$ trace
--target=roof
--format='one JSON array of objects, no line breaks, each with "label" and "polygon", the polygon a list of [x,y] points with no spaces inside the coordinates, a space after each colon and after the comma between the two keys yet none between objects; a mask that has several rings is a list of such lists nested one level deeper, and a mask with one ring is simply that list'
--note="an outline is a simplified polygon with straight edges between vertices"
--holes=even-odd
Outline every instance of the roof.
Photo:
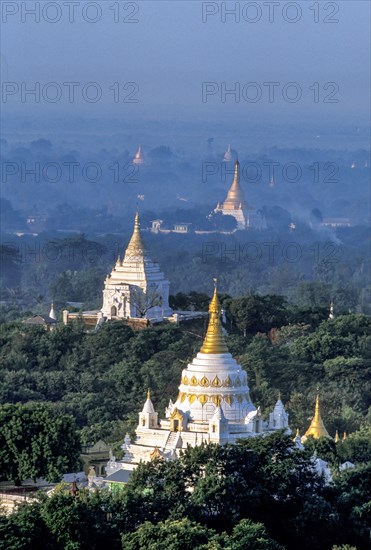
[{"label": "roof", "polygon": [[57,321],[49,316],[50,315],[37,315],[35,316],[30,318],[23,321],[24,324],[36,325],[53,324],[57,324]]},{"label": "roof", "polygon": [[101,439],[95,443],[91,445],[86,445],[82,447],[82,451],[86,454],[101,453],[106,452],[108,453],[110,449],[108,445]]},{"label": "roof", "polygon": [[282,411],[286,412],[283,404],[280,398],[279,398],[276,403],[274,409],[276,411]]},{"label": "roof", "polygon": [[105,478],[104,481],[109,482],[127,483],[131,477],[132,471],[121,469],[120,469]]},{"label": "roof", "polygon": [[143,408],[142,413],[149,414],[154,414],[155,412],[153,404],[150,398],[147,398]]}]

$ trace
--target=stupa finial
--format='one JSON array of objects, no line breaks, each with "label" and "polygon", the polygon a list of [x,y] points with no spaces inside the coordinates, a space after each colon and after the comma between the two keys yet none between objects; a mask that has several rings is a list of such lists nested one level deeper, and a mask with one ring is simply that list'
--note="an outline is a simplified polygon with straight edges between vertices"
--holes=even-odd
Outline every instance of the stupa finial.
[{"label": "stupa finial", "polygon": [[217,279],[213,278],[214,286],[214,293],[209,308],[209,322],[207,331],[201,351],[201,353],[214,354],[219,354],[228,353],[228,349],[226,345],[222,331],[222,326],[220,317],[221,309],[217,294]]}]

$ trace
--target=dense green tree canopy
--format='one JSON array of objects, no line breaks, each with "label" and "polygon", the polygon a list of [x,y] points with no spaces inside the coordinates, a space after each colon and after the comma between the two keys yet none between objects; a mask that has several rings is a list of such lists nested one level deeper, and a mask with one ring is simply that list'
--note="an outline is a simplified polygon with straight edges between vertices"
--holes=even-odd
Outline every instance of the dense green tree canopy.
[{"label": "dense green tree canopy", "polygon": [[[86,335],[82,324],[62,325],[50,333],[41,328],[24,326],[18,323],[2,323],[0,333],[0,403],[52,402],[60,413],[73,414],[85,444],[101,438],[120,439],[135,426],[148,387],[152,388],[152,398],[160,416],[170,398],[175,399],[182,370],[200,348],[208,319],[202,319],[192,325],[162,326],[135,332],[120,322],[105,323],[99,331]],[[366,423],[370,401],[371,327],[369,318],[362,315],[339,316],[332,321],[312,322],[312,312],[303,313],[304,324],[290,324],[293,315],[298,314],[276,297],[265,298],[266,307],[255,306],[259,316],[251,333],[247,329],[247,337],[237,326],[237,322],[228,309],[227,342],[231,352],[247,371],[253,403],[261,406],[264,415],[273,406],[280,391],[290,416],[290,424],[293,429],[306,430],[313,414],[316,389],[320,383],[322,415],[330,435],[335,436],[335,430],[353,432]],[[226,297],[225,302],[230,305],[239,302]],[[262,300],[252,297],[252,303],[260,304]]]},{"label": "dense green tree canopy", "polygon": [[0,480],[12,480],[19,485],[22,480],[30,478],[34,480],[39,477],[44,477],[50,481],[57,481],[61,478],[62,474],[75,469],[79,466],[80,442],[77,434],[73,418],[65,415],[59,416],[47,404],[32,404],[0,405]]},{"label": "dense green tree canopy", "polygon": [[368,550],[370,513],[370,464],[334,474],[334,482],[328,486],[315,472],[310,452],[297,450],[289,437],[277,433],[263,438],[251,438],[233,446],[206,445],[187,449],[178,460],[169,462],[158,460],[140,465],[122,492],[113,494],[106,490],[88,491],[82,488],[74,497],[65,486],[57,487],[52,496],[41,495],[33,504],[22,504],[16,513],[0,516],[0,549],[26,550],[33,548],[88,550],[103,550],[108,547],[114,550],[141,550],[167,548],[176,550],[186,548],[222,550],[332,550],[333,546],[351,545],[360,550]]}]

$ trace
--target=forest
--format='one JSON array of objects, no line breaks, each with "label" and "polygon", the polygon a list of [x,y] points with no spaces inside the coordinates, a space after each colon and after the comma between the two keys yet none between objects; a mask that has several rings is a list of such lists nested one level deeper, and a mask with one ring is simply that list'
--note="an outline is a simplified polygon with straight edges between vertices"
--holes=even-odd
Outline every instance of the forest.
[{"label": "forest", "polygon": [[[121,444],[126,432],[133,432],[149,386],[153,402],[161,417],[169,400],[176,398],[181,372],[200,349],[206,328],[207,318],[189,324],[165,324],[136,332],[119,321],[107,322],[97,332],[87,333],[80,321],[66,326],[60,324],[55,331],[47,332],[41,327],[24,326],[20,321],[2,323],[0,335],[0,403],[7,404],[47,403],[57,414],[73,415],[83,444],[93,443],[101,437],[113,444]],[[328,309],[314,306],[307,308],[293,306],[280,296],[250,296],[237,299],[221,295],[226,314],[227,343],[232,354],[247,372],[253,404],[261,407],[263,414],[273,407],[279,392],[290,416],[290,427],[306,431],[313,413],[317,385],[320,389],[324,420],[330,434],[355,432],[369,423],[371,372],[371,320],[363,314],[340,315],[328,321]],[[208,296],[196,293],[172,296],[172,301],[190,307],[199,306],[207,310]]]},{"label": "forest", "polygon": [[113,493],[102,490],[91,492],[83,490],[71,494],[67,487],[59,484],[50,498],[42,494],[33,504],[21,504],[16,513],[8,516],[0,515],[0,549],[26,550],[36,548],[47,548],[51,550],[100,550],[108,547],[114,550],[163,550],[222,550],[367,550],[369,542],[371,469],[369,463],[336,474],[331,485],[325,485],[323,478],[314,471],[310,452],[297,449],[289,437],[278,432],[265,438],[251,438],[230,446],[206,445],[186,449],[177,461],[163,461],[159,459],[139,465],[128,484],[120,491]]},{"label": "forest", "polygon": [[[52,496],[40,495],[32,504],[21,504],[13,515],[0,515],[0,549],[102,550],[109,544],[111,549],[232,550],[367,550],[369,542],[371,467],[371,320],[366,314],[343,311],[330,320],[326,284],[305,283],[300,290],[301,299],[297,304],[278,294],[247,294],[236,297],[221,292],[220,298],[225,314],[226,340],[231,353],[247,372],[252,402],[261,408],[264,419],[280,396],[289,414],[290,437],[279,432],[266,437],[243,440],[237,445],[188,448],[177,462],[154,461],[139,466],[122,492],[110,492],[103,489],[92,492],[84,489],[72,494],[70,487],[58,482],[66,471],[79,471],[79,448],[104,438],[118,459],[122,457],[121,445],[127,432],[133,437],[148,388],[160,419],[170,399],[176,399],[181,372],[200,349],[207,325],[207,317],[182,324],[164,323],[137,332],[120,321],[112,321],[89,333],[79,319],[66,326],[60,322],[53,331],[21,323],[30,312],[5,305],[0,330],[0,480],[12,479],[18,485],[22,479],[42,477],[58,484]],[[312,420],[317,390],[320,394],[322,418],[330,435],[340,434],[340,441],[308,438],[302,451],[292,443],[297,428],[302,436]],[[171,308],[206,311],[211,297],[205,292],[178,292],[170,297]],[[331,485],[314,468],[313,455],[325,460],[332,471]],[[340,470],[347,460],[356,467]]]},{"label": "forest", "polygon": [[[251,294],[282,294],[292,303],[303,307],[313,305],[328,307],[333,300],[337,313],[371,313],[369,243],[369,230],[367,226],[345,227],[331,230],[295,220],[287,211],[279,207],[268,209],[269,228],[262,230],[240,231],[227,235],[221,233],[201,234],[154,234],[145,230],[156,217],[169,220],[169,226],[178,219],[192,222],[197,229],[210,211],[210,206],[189,210],[177,210],[173,212],[144,212],[141,216],[143,237],[152,259],[158,262],[170,282],[172,294],[196,292],[210,293],[212,276],[218,278],[220,291],[235,297]],[[106,213],[86,210],[85,214],[73,211],[76,218],[89,220],[90,229],[85,233],[71,229],[60,231],[45,230],[36,236],[25,233],[20,237],[4,233],[0,250],[2,269],[0,280],[0,320],[13,320],[23,312],[47,313],[53,300],[58,310],[69,307],[68,302],[79,302],[84,309],[101,309],[103,282],[107,273],[111,272],[119,253],[122,257],[132,232],[133,216],[121,218],[119,226],[112,225],[99,231],[99,223],[106,218]],[[66,221],[68,217],[62,207],[57,214]],[[288,225],[295,222],[297,229],[291,230]]]}]

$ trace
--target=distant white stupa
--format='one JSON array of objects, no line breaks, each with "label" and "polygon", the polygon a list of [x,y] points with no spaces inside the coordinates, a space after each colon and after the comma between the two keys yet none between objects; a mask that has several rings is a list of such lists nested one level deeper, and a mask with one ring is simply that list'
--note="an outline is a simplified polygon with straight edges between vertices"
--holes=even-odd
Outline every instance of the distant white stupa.
[{"label": "distant white stupa", "polygon": [[272,188],[274,187],[275,183],[273,175],[272,175],[269,182],[269,187]]},{"label": "distant white stupa", "polygon": [[356,168],[356,165],[354,161],[351,166],[352,169]]},{"label": "distant white stupa", "polygon": [[224,155],[224,161],[226,162],[230,162],[232,160],[232,156],[231,147],[229,143],[227,150]]},{"label": "distant white stupa", "polygon": [[54,302],[53,304],[52,302],[51,307],[49,314],[49,317],[52,319],[57,320],[57,316],[54,308]]},{"label": "distant white stupa", "polygon": [[335,318],[334,311],[334,306],[332,301],[330,305],[329,316],[329,320],[333,320]]},{"label": "distant white stupa", "polygon": [[136,153],[134,158],[132,162],[137,165],[140,165],[144,163],[143,157],[142,154],[141,146],[139,146],[137,153]]}]

